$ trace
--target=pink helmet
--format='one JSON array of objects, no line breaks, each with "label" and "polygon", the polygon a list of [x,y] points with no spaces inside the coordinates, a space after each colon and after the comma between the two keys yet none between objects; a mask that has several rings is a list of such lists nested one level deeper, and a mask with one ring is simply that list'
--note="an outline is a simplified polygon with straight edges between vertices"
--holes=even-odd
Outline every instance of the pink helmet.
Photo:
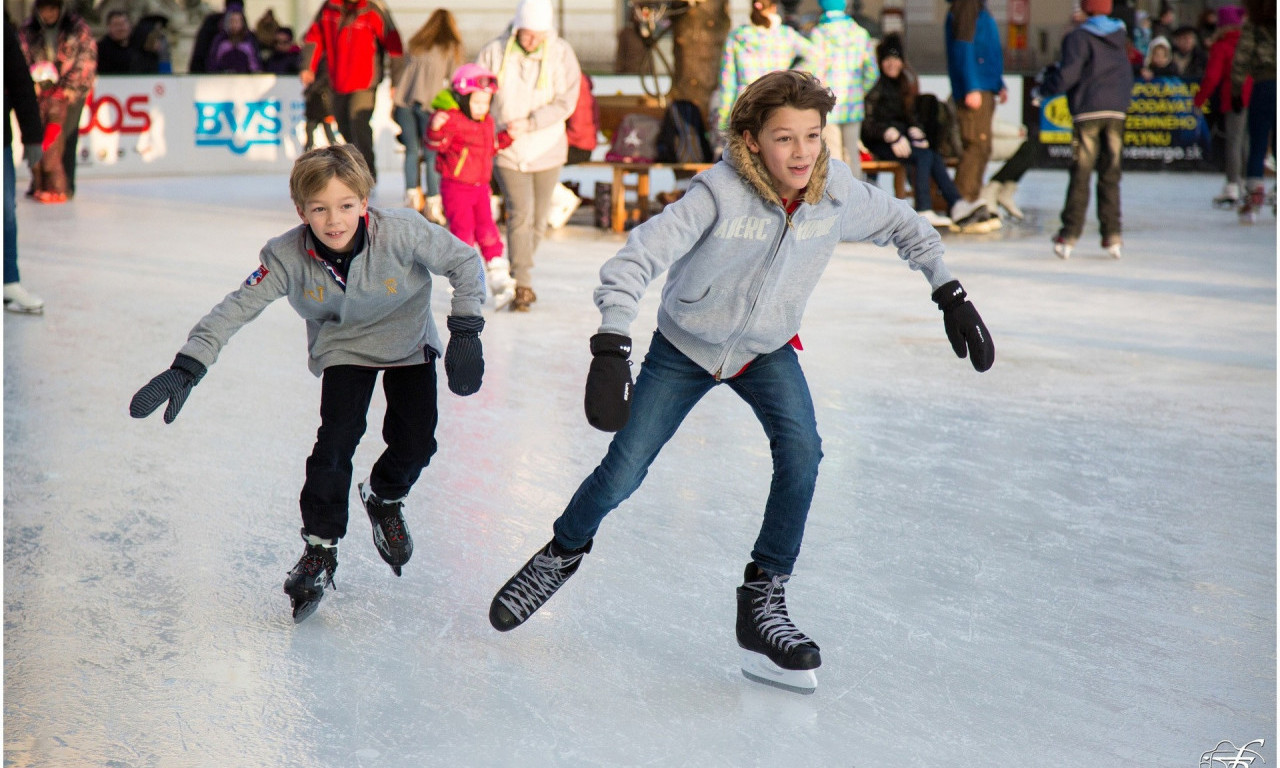
[{"label": "pink helmet", "polygon": [[466,63],[459,67],[452,76],[451,84],[452,90],[461,95],[467,95],[479,91],[485,91],[491,94],[496,93],[498,84],[496,76],[486,68],[474,63]]}]

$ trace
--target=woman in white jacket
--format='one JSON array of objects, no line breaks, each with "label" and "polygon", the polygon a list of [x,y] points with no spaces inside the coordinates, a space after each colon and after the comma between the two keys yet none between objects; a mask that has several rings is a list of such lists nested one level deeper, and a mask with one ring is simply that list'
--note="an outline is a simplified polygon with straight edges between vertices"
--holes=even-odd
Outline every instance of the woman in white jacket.
[{"label": "woman in white jacket", "polygon": [[476,62],[498,75],[499,87],[491,108],[499,130],[506,129],[515,141],[497,155],[495,166],[507,209],[507,239],[516,291],[512,310],[527,311],[536,299],[530,280],[534,253],[546,229],[554,191],[567,158],[568,145],[564,123],[576,106],[580,84],[580,65],[570,45],[555,33],[551,0],[522,0],[509,29],[482,49]]}]

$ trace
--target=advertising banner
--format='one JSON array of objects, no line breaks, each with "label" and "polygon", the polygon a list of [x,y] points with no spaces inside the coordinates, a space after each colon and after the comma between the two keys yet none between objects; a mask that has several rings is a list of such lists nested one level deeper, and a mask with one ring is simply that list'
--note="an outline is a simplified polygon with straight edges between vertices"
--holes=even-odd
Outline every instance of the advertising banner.
[{"label": "advertising banner", "polygon": [[[77,177],[286,172],[305,146],[305,117],[301,86],[296,76],[246,75],[173,76],[100,76],[81,116]],[[372,123],[379,171],[402,167],[397,125],[392,121],[388,85],[384,82],[379,90]],[[15,133],[15,158],[21,157],[21,144]],[[316,142],[324,144],[323,130],[316,130]],[[25,174],[25,166],[18,163],[19,175]]]},{"label": "advertising banner", "polygon": [[[1209,170],[1215,167],[1210,160],[1210,134],[1203,112],[1194,106],[1193,99],[1200,86],[1196,83],[1187,83],[1175,77],[1159,77],[1149,81],[1140,80],[1133,85],[1131,104],[1125,122],[1123,158],[1126,168],[1177,168],[1195,170]],[[1065,166],[1071,157],[1072,119],[1065,94],[1043,100],[1040,107],[1039,140],[1044,149],[1046,165]]]}]

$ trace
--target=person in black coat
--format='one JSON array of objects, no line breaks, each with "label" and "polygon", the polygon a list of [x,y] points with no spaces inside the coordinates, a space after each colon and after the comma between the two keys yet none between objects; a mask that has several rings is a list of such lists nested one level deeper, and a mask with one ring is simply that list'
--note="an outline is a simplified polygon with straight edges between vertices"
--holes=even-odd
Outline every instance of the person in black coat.
[{"label": "person in black coat", "polygon": [[13,159],[12,117],[16,114],[23,147],[24,161],[30,166],[36,166],[43,154],[43,128],[33,81],[14,26],[6,12],[4,19],[4,149],[3,181],[4,185],[4,234],[3,301],[5,310],[35,314],[42,313],[43,301],[25,290],[19,282],[16,208],[16,174]]}]

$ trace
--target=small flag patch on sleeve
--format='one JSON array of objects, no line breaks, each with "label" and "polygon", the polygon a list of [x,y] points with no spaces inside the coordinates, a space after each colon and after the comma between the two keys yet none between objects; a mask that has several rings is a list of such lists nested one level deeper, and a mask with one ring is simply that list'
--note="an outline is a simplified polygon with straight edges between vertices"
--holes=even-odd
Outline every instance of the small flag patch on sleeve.
[{"label": "small flag patch on sleeve", "polygon": [[265,278],[269,271],[266,267],[260,264],[258,268],[248,276],[245,282],[245,286],[256,286]]}]

